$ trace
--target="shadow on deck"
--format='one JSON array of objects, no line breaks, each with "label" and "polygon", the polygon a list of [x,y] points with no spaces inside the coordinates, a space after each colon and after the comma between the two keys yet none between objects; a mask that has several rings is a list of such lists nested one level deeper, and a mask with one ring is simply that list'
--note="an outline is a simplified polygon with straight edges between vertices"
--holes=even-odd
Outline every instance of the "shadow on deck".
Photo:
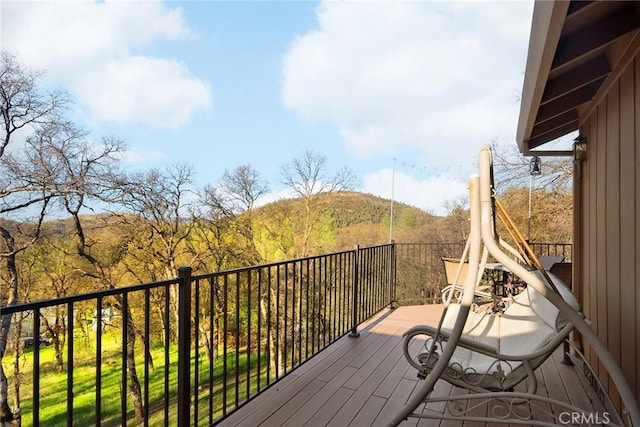
[{"label": "shadow on deck", "polygon": [[[401,341],[403,332],[417,324],[438,325],[443,305],[402,306],[394,310],[387,309],[360,327],[360,338],[343,337],[259,396],[222,421],[220,426],[384,426],[407,400],[418,382],[415,369],[411,368],[403,356]],[[594,392],[583,384],[574,367],[561,364],[562,352],[560,347],[537,371],[540,381],[537,394],[560,399],[597,412],[600,407]],[[402,425],[439,426],[462,426],[463,422],[457,422],[411,418]],[[441,380],[436,385],[433,396],[458,395],[467,391],[456,388]],[[533,417],[541,421],[562,424],[559,411],[549,406],[549,413],[533,411]],[[486,405],[477,409],[481,415],[486,415]],[[422,411],[443,409],[431,406]],[[485,424],[465,422],[464,426]]]}]

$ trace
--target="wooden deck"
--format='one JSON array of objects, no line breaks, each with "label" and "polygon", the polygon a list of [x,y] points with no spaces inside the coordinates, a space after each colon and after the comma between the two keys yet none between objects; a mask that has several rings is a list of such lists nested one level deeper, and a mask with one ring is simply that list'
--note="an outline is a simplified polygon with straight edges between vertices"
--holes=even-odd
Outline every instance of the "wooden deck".
[{"label": "wooden deck", "polygon": [[[400,307],[394,310],[386,310],[360,328],[360,338],[343,337],[222,422],[222,426],[382,426],[386,424],[408,399],[417,384],[416,372],[404,359],[401,345],[402,333],[416,324],[437,324],[442,310],[442,305]],[[562,354],[560,349],[537,370],[540,381],[538,394],[563,400],[598,413],[604,411],[596,402],[595,393],[585,386],[572,367],[561,364]],[[411,418],[402,425],[411,426],[462,426],[463,422],[457,422]],[[453,387],[444,381],[438,381],[433,396],[457,395],[467,391]],[[548,410],[554,415],[533,412],[536,419],[562,424],[558,419],[560,410],[548,406]],[[465,422],[464,426],[480,426],[484,424]],[[486,404],[476,410],[486,414]],[[432,406],[422,411],[438,409]]]}]

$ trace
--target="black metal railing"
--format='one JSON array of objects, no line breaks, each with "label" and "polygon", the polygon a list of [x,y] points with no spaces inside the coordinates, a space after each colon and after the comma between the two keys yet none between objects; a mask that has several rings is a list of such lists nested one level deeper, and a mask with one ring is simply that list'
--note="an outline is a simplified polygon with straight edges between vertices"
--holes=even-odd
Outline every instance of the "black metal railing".
[{"label": "black metal railing", "polygon": [[218,422],[345,334],[357,336],[357,326],[390,304],[394,295],[394,245],[383,245],[276,263],[192,276],[190,268],[181,268],[177,279],[161,282],[137,285],[52,300],[2,307],[2,316],[22,315],[31,318],[30,335],[40,337],[40,321],[52,312],[63,313],[67,325],[65,363],[61,367],[52,363],[51,350],[36,339],[33,347],[20,355],[22,372],[31,371],[30,379],[21,378],[22,425],[125,425],[129,422],[144,425],[210,425]]},{"label": "black metal railing", "polygon": [[416,305],[442,302],[440,291],[446,284],[446,280],[442,261],[442,257],[461,257],[464,248],[465,242],[440,242],[436,243],[395,243],[397,260],[396,271],[397,302],[402,305]]},{"label": "black metal railing", "polygon": [[[193,276],[190,268],[180,268],[176,279],[136,285],[44,301],[1,307],[1,316],[12,316],[25,333],[33,337],[32,346],[18,345],[21,333],[12,333],[15,352],[8,351],[2,361],[5,366],[17,363],[22,373],[8,379],[20,384],[22,425],[182,425],[209,425],[217,423],[344,335],[358,336],[358,325],[393,303],[411,304],[440,303],[440,290],[445,281],[441,257],[460,257],[464,244],[458,243],[417,243],[380,245],[287,261]],[[544,255],[561,255],[570,260],[571,245],[567,244],[533,244],[535,250]],[[57,333],[55,346],[46,346],[40,340],[42,323],[67,326]]]},{"label": "black metal railing", "polygon": [[[206,359],[197,353],[192,367],[196,385],[193,398],[195,409],[192,413],[192,425],[215,423],[241,406],[265,388],[271,385],[326,347],[348,333],[357,337],[357,326],[390,304],[393,294],[391,268],[394,258],[392,245],[383,245],[236,270],[193,277],[195,293],[214,295],[217,303],[203,307],[196,296],[194,307],[194,330],[207,329],[213,342],[216,329],[221,335],[221,342],[216,348],[222,351],[222,365],[217,368],[212,358]],[[207,364],[208,376],[202,376],[198,369],[202,363]],[[195,336],[194,348],[200,348],[199,337]]]},{"label": "black metal railing", "polygon": [[572,243],[553,243],[535,242],[531,242],[530,245],[534,253],[538,256],[560,256],[564,258],[564,262],[571,262],[572,258]]},{"label": "black metal railing", "polygon": [[[163,363],[152,365],[163,371],[151,373],[151,327],[158,316],[150,308],[153,294],[160,293],[167,295],[180,284],[180,278],[167,281],[143,284],[36,302],[2,307],[2,317],[27,313],[22,318],[31,320],[30,334],[33,338],[33,346],[19,354],[22,372],[31,371],[30,377],[10,378],[13,382],[20,381],[22,397],[21,410],[22,425],[100,425],[106,421],[125,426],[135,409],[132,400],[127,398],[134,386],[140,388],[136,395],[144,419],[149,420],[151,408],[161,408],[168,422],[176,388],[169,377],[174,376],[176,362],[169,357],[176,349],[169,346],[165,347]],[[66,351],[56,355],[67,359],[61,364],[52,364],[51,348],[40,341],[41,321],[54,311],[62,318],[69,329],[64,333]],[[136,341],[142,334],[143,358],[134,354]],[[153,394],[159,399],[151,399],[152,387],[158,384],[163,386]],[[141,382],[137,366],[141,361],[143,366]],[[169,311],[165,311],[163,324],[168,324]],[[168,328],[164,340],[169,341]],[[107,381],[116,383],[106,385]]]},{"label": "black metal railing", "polygon": [[[438,242],[434,243],[395,243],[396,265],[395,279],[397,296],[393,299],[401,305],[411,305],[437,303],[441,303],[441,288],[446,285],[446,277],[442,261],[443,257],[459,258],[462,254],[466,242]],[[540,243],[534,242],[530,244],[536,256],[548,255],[564,257],[564,262],[571,262],[572,243]]]}]

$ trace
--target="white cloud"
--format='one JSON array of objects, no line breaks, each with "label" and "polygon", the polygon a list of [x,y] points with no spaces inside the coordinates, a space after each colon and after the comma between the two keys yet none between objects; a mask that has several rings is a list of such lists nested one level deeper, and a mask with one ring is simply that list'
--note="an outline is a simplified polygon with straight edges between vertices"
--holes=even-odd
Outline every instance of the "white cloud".
[{"label": "white cloud", "polygon": [[184,65],[170,59],[140,55],[157,40],[189,39],[195,36],[184,21],[181,8],[168,9],[162,2],[113,1],[98,2],[86,1],[42,2],[4,1],[2,5],[2,35],[3,49],[17,54],[20,62],[33,68],[46,71],[46,78],[53,83],[68,86],[79,105],[88,108],[95,119],[123,123],[142,123],[162,127],[174,127],[187,122],[194,111],[211,106],[211,90],[208,84],[193,76]]},{"label": "white cloud", "polygon": [[167,157],[165,153],[161,151],[156,150],[134,149],[126,149],[122,155],[122,159],[124,163],[135,163],[153,161],[161,160]]},{"label": "white cloud", "polygon": [[284,104],[307,119],[331,121],[337,125],[347,146],[362,154],[393,153],[401,146],[420,149],[429,165],[449,165],[460,161],[460,155],[474,159],[480,146],[494,138],[510,141],[514,140],[518,110],[518,96],[521,89],[533,3],[505,2],[342,2],[326,1],[316,9],[319,28],[295,40],[284,59],[282,95]]},{"label": "white cloud", "polygon": [[93,70],[79,77],[74,84],[75,91],[84,100],[98,120],[120,123],[136,122],[158,127],[176,127],[188,122],[193,114],[199,109],[207,109],[211,103],[210,88],[209,84],[192,76],[185,66],[175,61],[157,58],[139,57],[132,57],[122,60],[116,60],[105,64],[102,68]]},{"label": "white cloud", "polygon": [[275,191],[271,191],[265,194],[258,199],[255,206],[263,206],[275,202],[282,200],[291,199],[298,196],[289,188],[285,188]]},{"label": "white cloud", "polygon": [[449,174],[444,174],[421,179],[417,179],[402,172],[394,172],[390,169],[382,169],[366,175],[363,181],[363,191],[391,199],[391,184],[393,175],[393,199],[422,209],[436,215],[448,215],[447,204],[451,202],[455,202],[468,199],[468,183]]}]

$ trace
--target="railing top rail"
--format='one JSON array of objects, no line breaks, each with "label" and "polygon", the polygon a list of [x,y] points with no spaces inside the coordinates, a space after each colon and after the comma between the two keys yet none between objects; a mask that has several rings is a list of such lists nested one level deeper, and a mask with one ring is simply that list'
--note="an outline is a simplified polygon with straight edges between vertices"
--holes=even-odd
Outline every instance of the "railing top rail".
[{"label": "railing top rail", "polygon": [[544,245],[559,246],[570,246],[573,244],[570,242],[537,242],[533,241],[528,244]]},{"label": "railing top rail", "polygon": [[463,241],[453,241],[449,242],[422,242],[424,243],[416,242],[396,242],[395,245],[398,246],[446,246],[459,245],[463,245],[466,243]]},{"label": "railing top rail", "polygon": [[392,243],[389,243],[385,244],[376,245],[364,246],[358,246],[358,249],[361,250],[367,250],[380,248],[389,247],[393,245],[395,245],[395,243],[391,244]]},{"label": "railing top rail", "polygon": [[[193,276],[193,280],[200,280],[218,277],[230,274],[233,274],[249,270],[262,269],[274,267],[307,261],[352,253],[354,250],[345,250],[326,254],[322,254],[305,257],[267,263],[250,266],[241,267],[213,272],[205,273]],[[357,248],[360,250],[364,250],[391,246],[391,243]]]},{"label": "railing top rail", "polygon": [[93,300],[102,297],[106,297],[126,293],[136,292],[159,287],[176,284],[180,281],[177,279],[166,280],[157,282],[151,282],[109,289],[94,291],[86,293],[32,302],[26,302],[5,306],[0,306],[0,315],[10,314],[38,309],[71,303]]}]

